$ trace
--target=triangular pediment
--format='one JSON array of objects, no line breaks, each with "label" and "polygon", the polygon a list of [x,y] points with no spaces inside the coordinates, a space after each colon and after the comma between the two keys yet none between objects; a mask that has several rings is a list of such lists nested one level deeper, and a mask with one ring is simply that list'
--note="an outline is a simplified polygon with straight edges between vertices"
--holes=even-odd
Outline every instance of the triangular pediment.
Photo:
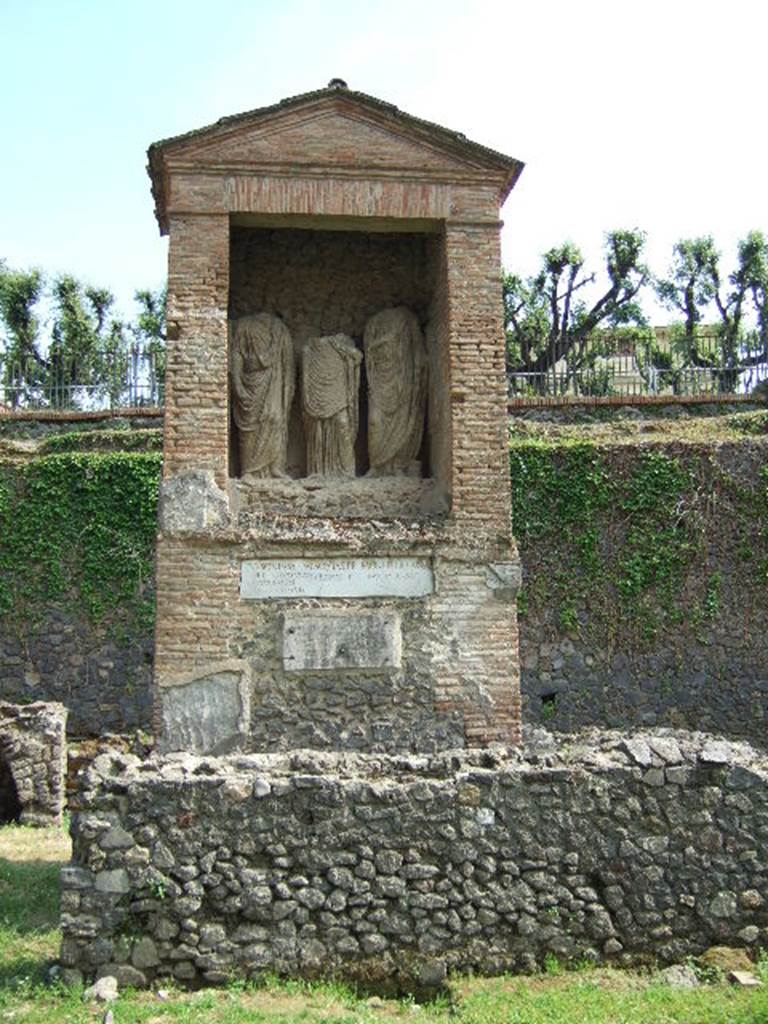
[{"label": "triangular pediment", "polygon": [[153,145],[149,151],[149,170],[157,203],[158,218],[163,226],[167,174],[173,168],[204,172],[206,168],[251,169],[268,173],[272,167],[298,176],[305,172],[309,174],[398,174],[414,178],[466,181],[476,178],[497,183],[502,202],[523,167],[519,161],[473,142],[459,133],[408,115],[389,104],[359,92],[331,87],[285,100],[273,106],[225,118],[215,124]]},{"label": "triangular pediment", "polygon": [[412,171],[430,174],[461,174],[473,170],[482,170],[482,164],[434,143],[367,118],[358,111],[329,106],[262,121],[241,124],[224,134],[191,140],[177,151],[174,158],[193,163],[276,165],[288,164],[297,169],[301,167],[380,169]]}]

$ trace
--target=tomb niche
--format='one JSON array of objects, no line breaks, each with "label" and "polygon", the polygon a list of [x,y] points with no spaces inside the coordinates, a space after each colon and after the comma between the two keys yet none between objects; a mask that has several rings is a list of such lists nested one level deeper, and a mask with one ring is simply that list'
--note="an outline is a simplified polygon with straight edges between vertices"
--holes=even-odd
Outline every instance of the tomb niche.
[{"label": "tomb niche", "polygon": [[[446,398],[429,394],[429,356],[425,339],[431,321],[437,316],[433,291],[440,245],[434,232],[369,231],[370,224],[342,232],[333,229],[333,218],[316,218],[315,228],[266,229],[239,223],[253,218],[233,218],[230,252],[230,390],[231,420],[229,474],[233,480],[322,480],[397,477],[431,480],[430,443],[428,432],[429,406]],[[249,323],[268,324],[292,343],[293,363],[286,357],[276,364],[265,350],[258,372],[259,384],[249,386],[245,380],[241,338]],[[271,468],[255,467],[248,451],[281,447],[285,440],[285,459]],[[436,369],[431,382],[438,393],[447,385]],[[247,399],[250,415],[243,415],[244,397],[258,387],[258,399]],[[240,488],[247,505],[249,490]],[[259,499],[269,491],[260,486]],[[256,415],[263,406],[268,415]]]}]

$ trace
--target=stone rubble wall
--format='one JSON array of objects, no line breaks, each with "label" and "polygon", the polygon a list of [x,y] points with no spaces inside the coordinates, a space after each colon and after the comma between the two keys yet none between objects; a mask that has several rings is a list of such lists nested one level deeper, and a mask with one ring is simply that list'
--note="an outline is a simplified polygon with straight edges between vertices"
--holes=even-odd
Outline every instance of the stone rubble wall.
[{"label": "stone rubble wall", "polygon": [[127,643],[120,643],[104,636],[103,631],[59,609],[50,608],[41,620],[28,628],[22,638],[13,628],[0,629],[0,694],[5,700],[22,702],[34,697],[65,704],[69,712],[67,727],[71,736],[96,736],[111,732],[117,733],[148,727],[151,720],[151,691],[153,648],[153,636],[134,637]]},{"label": "stone rubble wall", "polygon": [[568,732],[596,724],[605,728],[664,727],[701,729],[766,746],[768,715],[768,661],[764,629],[754,634],[729,634],[730,621],[726,618],[708,630],[710,639],[700,642],[683,626],[678,633],[663,638],[653,651],[599,649],[570,636],[553,637],[536,631],[537,616],[521,623],[521,681],[524,721]]},{"label": "stone rubble wall", "polygon": [[27,825],[44,826],[61,825],[64,799],[66,763],[66,744],[65,735],[67,711],[63,704],[39,702],[22,706],[0,701],[0,759],[13,782],[20,807],[19,823]]},{"label": "stone rubble wall", "polygon": [[[149,727],[151,719],[151,684],[154,640],[151,631],[125,636],[112,635],[106,624],[97,624],[85,617],[77,602],[69,598],[63,602],[50,601],[24,618],[0,617],[0,699],[21,704],[36,700],[64,703],[68,711],[67,730],[70,736],[94,736]],[[0,466],[18,467],[50,453],[46,445],[50,439],[74,433],[83,439],[83,449],[89,450],[85,437],[92,436],[93,451],[119,450],[121,438],[125,438],[125,450],[131,450],[135,438],[162,425],[163,410],[123,410],[119,415],[108,411],[88,412],[76,410],[18,410],[0,415]],[[0,536],[0,552],[6,538]]]},{"label": "stone rubble wall", "polygon": [[105,753],[85,773],[73,826],[73,862],[63,870],[62,959],[67,981],[113,973],[124,984],[144,985],[166,977],[191,986],[273,971],[304,976],[336,974],[363,982],[409,988],[425,971],[532,969],[549,954],[568,959],[676,961],[716,943],[756,948],[768,942],[768,760],[750,747],[700,734],[590,734],[574,739],[537,732],[522,751],[455,751],[435,756],[387,756],[301,752],[215,759],[176,754],[148,759]]},{"label": "stone rubble wall", "polygon": [[[657,728],[694,729],[740,738],[765,748],[768,722],[768,593],[764,569],[767,546],[765,486],[768,450],[761,439],[715,444],[654,443],[652,450],[692,472],[695,484],[682,514],[701,524],[694,555],[673,571],[669,595],[661,585],[633,598],[633,607],[622,604],[610,569],[579,585],[572,536],[568,533],[519,539],[526,607],[519,620],[523,721],[570,733],[591,726],[610,729]],[[625,543],[622,512],[595,520],[602,566],[613,567]],[[640,444],[602,448],[601,458],[612,481],[622,479],[649,449]],[[753,507],[745,512],[734,496],[752,496]],[[551,581],[573,572],[567,588]],[[644,607],[648,633],[640,625],[639,607]]]}]

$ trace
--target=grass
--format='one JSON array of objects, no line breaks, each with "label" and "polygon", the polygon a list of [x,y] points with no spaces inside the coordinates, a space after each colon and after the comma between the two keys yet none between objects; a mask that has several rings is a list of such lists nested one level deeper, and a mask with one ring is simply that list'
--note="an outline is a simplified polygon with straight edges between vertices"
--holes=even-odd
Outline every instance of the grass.
[{"label": "grass", "polygon": [[70,848],[68,836],[62,830],[7,826],[0,829],[0,1008],[9,991],[44,983],[47,967],[56,959],[60,938],[58,927],[59,895],[59,873],[62,863],[68,861]]},{"label": "grass", "polygon": [[768,441],[768,411],[748,411],[716,415],[692,415],[682,407],[678,417],[653,416],[648,410],[636,410],[636,416],[614,415],[608,418],[588,412],[579,414],[558,410],[556,419],[528,419],[518,415],[510,418],[510,436],[512,440],[535,439],[554,441],[572,439],[588,439],[600,444],[617,445],[669,442],[711,444],[749,440]]},{"label": "grass", "polygon": [[[452,996],[421,1006],[409,999],[359,998],[351,988],[339,983],[308,983],[265,977],[259,985],[233,984],[226,988],[191,993],[170,989],[166,992],[123,992],[113,1008],[114,1024],[335,1024],[525,1024],[768,1024],[768,990],[739,990],[721,983],[690,990],[675,990],[655,982],[653,974],[594,967],[568,971],[551,958],[542,974],[528,977],[453,978]],[[69,840],[61,830],[35,830],[11,826],[0,829],[0,1024],[101,1024],[105,1010],[83,1002],[81,990],[46,986],[47,967],[56,959],[58,947],[58,869],[69,858]]]}]

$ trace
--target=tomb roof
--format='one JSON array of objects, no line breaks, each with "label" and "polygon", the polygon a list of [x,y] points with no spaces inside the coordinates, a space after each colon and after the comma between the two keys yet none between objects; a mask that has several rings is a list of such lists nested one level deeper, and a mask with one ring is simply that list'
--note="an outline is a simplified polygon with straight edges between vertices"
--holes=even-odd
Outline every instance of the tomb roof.
[{"label": "tomb roof", "polygon": [[[276,104],[221,118],[214,123],[152,144],[148,149],[149,168],[157,220],[163,233],[167,231],[168,174],[172,167],[198,170],[248,167],[251,172],[281,165],[283,173],[301,175],[311,167],[313,174],[335,171],[346,166],[358,173],[381,171],[392,174],[397,172],[465,181],[468,176],[491,178],[497,187],[501,206],[523,170],[523,162],[466,138],[464,134],[414,116],[389,103],[362,92],[349,89],[341,79],[332,79],[327,87],[280,100]],[[319,122],[314,145],[306,146],[307,128],[314,120]],[[343,134],[346,146],[334,146],[334,139]],[[400,140],[411,150],[395,145]]]}]

